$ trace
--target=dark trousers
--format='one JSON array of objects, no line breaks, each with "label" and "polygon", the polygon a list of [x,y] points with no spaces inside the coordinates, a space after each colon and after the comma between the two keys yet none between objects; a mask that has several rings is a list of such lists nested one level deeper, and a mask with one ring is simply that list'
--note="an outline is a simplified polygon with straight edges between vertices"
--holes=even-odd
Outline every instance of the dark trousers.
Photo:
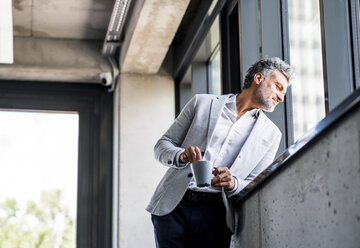
[{"label": "dark trousers", "polygon": [[195,201],[184,197],[175,209],[170,213],[164,216],[158,216],[152,215],[152,220],[154,227],[156,246],[158,248],[189,248],[193,247],[199,248],[203,247],[210,248],[228,248],[230,244],[231,233],[226,224],[225,208],[221,200],[215,202]]}]

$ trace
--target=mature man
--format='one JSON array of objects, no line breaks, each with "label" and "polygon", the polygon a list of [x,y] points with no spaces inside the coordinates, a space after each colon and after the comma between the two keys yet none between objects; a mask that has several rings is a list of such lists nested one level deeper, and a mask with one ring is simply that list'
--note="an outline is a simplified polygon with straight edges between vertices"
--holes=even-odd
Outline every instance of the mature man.
[{"label": "mature man", "polygon": [[[283,101],[291,75],[291,70],[290,66],[278,58],[268,58],[255,62],[248,70],[244,82],[244,89],[241,94],[217,96],[213,95],[195,95],[187,104],[171,126],[156,144],[154,149],[156,159],[166,166],[170,167],[160,182],[147,208],[152,215],[157,247],[218,247],[229,247],[231,234],[235,232],[237,224],[229,198],[237,194],[273,161],[281,138],[281,133],[274,123],[267,118],[263,111],[273,111],[278,102]],[[215,167],[210,187],[197,187],[194,180],[189,164],[202,159],[211,161]]]}]

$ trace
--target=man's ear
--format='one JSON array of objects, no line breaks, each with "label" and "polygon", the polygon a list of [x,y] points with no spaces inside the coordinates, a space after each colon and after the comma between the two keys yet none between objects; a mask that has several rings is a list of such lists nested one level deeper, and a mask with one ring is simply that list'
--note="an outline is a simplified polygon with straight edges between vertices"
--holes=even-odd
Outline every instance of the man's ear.
[{"label": "man's ear", "polygon": [[264,75],[261,73],[259,72],[255,74],[253,80],[253,81],[258,87],[264,80]]}]

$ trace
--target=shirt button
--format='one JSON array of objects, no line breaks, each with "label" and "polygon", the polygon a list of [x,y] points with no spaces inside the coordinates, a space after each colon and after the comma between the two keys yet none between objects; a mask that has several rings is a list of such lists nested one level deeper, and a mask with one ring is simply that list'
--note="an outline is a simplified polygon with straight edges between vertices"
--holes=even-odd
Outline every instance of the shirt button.
[{"label": "shirt button", "polygon": [[189,173],[188,176],[190,178],[194,175],[191,173]]}]

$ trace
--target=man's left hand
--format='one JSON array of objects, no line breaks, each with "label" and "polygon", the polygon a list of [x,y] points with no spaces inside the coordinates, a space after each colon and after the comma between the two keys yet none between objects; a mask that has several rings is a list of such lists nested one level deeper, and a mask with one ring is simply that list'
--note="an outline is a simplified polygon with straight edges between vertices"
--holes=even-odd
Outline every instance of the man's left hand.
[{"label": "man's left hand", "polygon": [[230,190],[234,189],[235,185],[235,180],[232,176],[230,171],[229,168],[225,167],[218,167],[214,169],[212,173],[213,173],[214,177],[211,182],[211,186],[214,187],[225,187],[226,190]]}]

